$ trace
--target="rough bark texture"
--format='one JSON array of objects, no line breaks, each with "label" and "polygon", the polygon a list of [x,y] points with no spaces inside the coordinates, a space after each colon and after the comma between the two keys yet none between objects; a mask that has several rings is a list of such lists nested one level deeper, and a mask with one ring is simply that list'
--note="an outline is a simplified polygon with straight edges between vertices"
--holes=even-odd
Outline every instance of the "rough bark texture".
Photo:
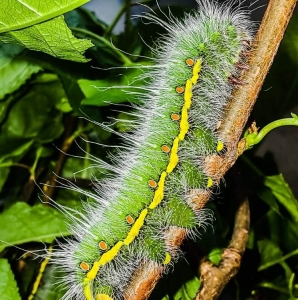
[{"label": "rough bark texture", "polygon": [[250,213],[248,200],[240,176],[234,172],[234,183],[237,188],[236,196],[238,207],[236,211],[233,234],[228,248],[223,251],[221,260],[219,265],[215,266],[209,261],[205,259],[200,265],[199,270],[200,276],[200,280],[202,283],[202,287],[197,296],[196,300],[213,300],[217,299],[230,279],[234,277],[240,268],[241,260],[245,250],[249,232],[250,220]]}]

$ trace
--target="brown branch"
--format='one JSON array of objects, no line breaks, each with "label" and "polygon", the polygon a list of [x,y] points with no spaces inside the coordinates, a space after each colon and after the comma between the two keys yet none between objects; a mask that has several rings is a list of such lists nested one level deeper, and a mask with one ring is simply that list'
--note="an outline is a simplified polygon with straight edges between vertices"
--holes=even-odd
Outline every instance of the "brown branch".
[{"label": "brown branch", "polygon": [[[28,203],[32,200],[32,196],[34,192],[36,189],[36,179],[40,178],[44,170],[44,167],[38,167],[36,171],[35,172],[34,177],[33,175],[29,176],[28,180],[25,184],[22,189],[22,201]],[[26,166],[26,169],[27,167],[30,173],[30,167]],[[19,164],[20,167],[23,164]]]},{"label": "brown branch", "polygon": [[[223,118],[219,131],[219,138],[227,143],[227,151],[224,156],[211,156],[206,158],[205,163],[205,170],[211,177],[220,178],[229,170],[243,150],[245,141],[238,142],[242,134],[244,128],[262,85],[266,75],[268,72],[283,36],[288,23],[292,15],[296,0],[271,0],[268,6],[262,22],[253,44],[253,49],[249,64],[251,68],[242,79],[246,84],[242,86],[235,92]],[[134,275],[131,284],[127,287],[126,300],[143,300],[147,299],[161,275],[163,271],[163,267],[150,263],[146,264],[144,263],[138,269]],[[185,231],[180,228],[172,228],[168,234],[170,243],[180,245],[185,235]],[[197,193],[197,202],[196,206],[203,207],[209,199],[209,195],[205,193]]]},{"label": "brown branch", "polygon": [[258,32],[255,38],[253,56],[251,57],[250,64],[251,68],[245,75],[243,79],[247,84],[237,90],[234,95],[234,101],[231,102],[224,117],[224,121],[220,129],[220,137],[224,140],[236,145],[240,138],[244,127],[257,98],[259,92],[275,56],[289,21],[291,17],[297,0],[271,0],[269,3]]},{"label": "brown branch", "polygon": [[219,265],[216,266],[206,259],[202,262],[199,268],[200,278],[202,285],[202,287],[195,300],[213,300],[217,299],[230,279],[234,277],[238,271],[240,267],[241,260],[245,250],[248,237],[250,221],[250,213],[248,200],[246,195],[244,192],[244,187],[240,178],[239,180],[239,174],[234,173],[234,182],[237,188],[236,197],[238,206],[236,212],[233,232],[229,247],[223,251],[221,260]]},{"label": "brown branch", "polygon": [[44,202],[46,203],[52,199],[54,195],[55,189],[57,182],[56,183],[57,176],[59,176],[61,172],[66,159],[66,154],[71,146],[74,140],[74,136],[73,133],[76,127],[76,118],[70,115],[68,117],[65,134],[64,135],[63,142],[61,146],[61,150],[59,154],[59,156],[56,162],[54,170],[50,176],[50,177],[46,183],[43,187],[43,191],[45,196]]}]

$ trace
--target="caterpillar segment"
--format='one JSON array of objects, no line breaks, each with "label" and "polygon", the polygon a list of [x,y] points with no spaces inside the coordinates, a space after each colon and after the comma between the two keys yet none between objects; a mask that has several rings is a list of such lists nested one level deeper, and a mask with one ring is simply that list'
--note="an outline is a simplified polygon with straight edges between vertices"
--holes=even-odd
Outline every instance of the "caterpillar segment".
[{"label": "caterpillar segment", "polygon": [[62,249],[56,252],[55,259],[66,275],[61,280],[68,287],[63,299],[100,300],[122,299],[134,273],[143,261],[150,261],[166,269],[176,261],[180,252],[165,241],[166,234],[172,225],[186,230],[190,237],[196,236],[201,228],[212,221],[212,213],[195,204],[202,195],[208,197],[219,180],[210,176],[203,166],[205,160],[211,157],[220,157],[225,148],[225,141],[219,140],[216,133],[223,115],[224,109],[235,88],[241,83],[237,81],[245,66],[245,60],[252,36],[252,26],[246,13],[228,6],[219,6],[208,0],[200,1],[198,10],[185,15],[183,21],[169,18],[167,22],[161,20],[155,15],[147,13],[146,18],[164,27],[168,33],[159,42],[155,51],[155,64],[147,73],[149,85],[140,96],[144,106],[137,112],[142,122],[135,125],[132,138],[124,140],[125,147],[131,149],[120,153],[111,169],[114,173],[114,177],[96,183],[93,197],[96,203],[91,205],[80,223],[70,225],[74,238],[62,245]]}]

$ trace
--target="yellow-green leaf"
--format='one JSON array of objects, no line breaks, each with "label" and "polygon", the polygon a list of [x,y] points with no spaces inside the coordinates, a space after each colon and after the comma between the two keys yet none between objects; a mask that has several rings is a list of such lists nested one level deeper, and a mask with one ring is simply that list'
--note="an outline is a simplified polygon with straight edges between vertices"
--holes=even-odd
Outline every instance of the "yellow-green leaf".
[{"label": "yellow-green leaf", "polygon": [[57,236],[66,236],[70,234],[67,228],[65,216],[60,212],[49,206],[39,204],[32,207],[23,202],[17,202],[7,210],[0,215],[1,222],[0,233],[0,252],[6,247],[13,245],[17,245],[32,241],[51,243]]}]

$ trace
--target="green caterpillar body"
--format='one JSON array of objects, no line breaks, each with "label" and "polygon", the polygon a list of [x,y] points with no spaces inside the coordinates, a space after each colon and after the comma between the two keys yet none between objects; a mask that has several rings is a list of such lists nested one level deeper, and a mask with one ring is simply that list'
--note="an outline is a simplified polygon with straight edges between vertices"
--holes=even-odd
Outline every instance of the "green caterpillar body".
[{"label": "green caterpillar body", "polygon": [[67,287],[67,291],[63,299],[101,300],[108,299],[122,299],[133,274],[142,261],[152,261],[161,265],[170,265],[180,255],[176,248],[165,243],[166,231],[172,226],[183,227],[191,236],[197,234],[198,226],[203,226],[212,220],[212,214],[206,210],[196,209],[192,204],[200,191],[211,195],[213,186],[217,184],[218,178],[211,178],[202,167],[205,158],[209,155],[220,155],[224,148],[225,141],[219,141],[216,132],[218,125],[222,118],[225,106],[230,97],[245,63],[245,55],[252,37],[252,25],[246,13],[223,6],[216,6],[211,2],[201,1],[198,11],[185,15],[184,22],[169,18],[168,23],[161,21],[157,16],[150,14],[145,17],[167,28],[168,35],[160,40],[155,51],[156,63],[147,74],[150,82],[142,96],[144,105],[137,112],[139,119],[132,134],[126,136],[125,145],[129,150],[119,153],[110,169],[115,173],[114,177],[95,184],[95,193],[89,195],[97,201],[85,207],[85,214],[71,226],[74,237],[53,254],[55,262],[67,274],[61,279]]}]

